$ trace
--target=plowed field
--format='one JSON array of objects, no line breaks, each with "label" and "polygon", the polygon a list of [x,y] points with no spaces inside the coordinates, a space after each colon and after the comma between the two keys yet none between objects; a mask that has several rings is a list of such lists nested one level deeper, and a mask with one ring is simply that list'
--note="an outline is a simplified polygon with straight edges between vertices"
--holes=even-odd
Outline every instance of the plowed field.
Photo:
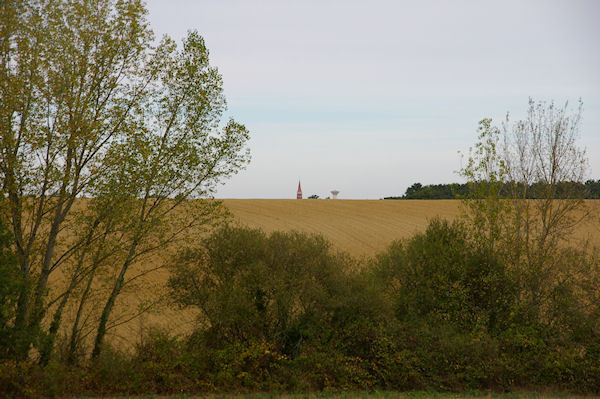
[{"label": "plowed field", "polygon": [[296,230],[322,234],[333,244],[334,248],[349,252],[354,255],[372,255],[385,249],[388,244],[395,239],[407,237],[425,228],[429,219],[437,216],[452,219],[459,215],[460,201],[452,200],[425,201],[421,200],[398,201],[390,200],[294,200],[231,199],[223,201],[233,214],[238,223],[252,227],[259,227],[269,232],[276,230]]},{"label": "plowed field", "polygon": [[[429,220],[437,216],[449,219],[458,218],[461,212],[461,202],[457,200],[284,200],[258,199],[228,199],[223,201],[233,215],[233,223],[255,228],[260,228],[268,232],[279,230],[295,230],[322,234],[331,242],[334,249],[346,251],[355,256],[372,256],[383,250],[394,240],[408,237],[425,229]],[[159,326],[173,333],[187,333],[194,327],[195,312],[191,310],[178,310],[161,305],[155,312],[147,313],[127,323],[110,330],[108,340],[119,346],[129,346],[138,341],[140,332],[151,326]],[[154,296],[164,294],[164,285],[168,277],[167,270],[161,270],[151,275],[138,287],[124,291],[118,299],[116,317],[120,312],[126,320],[147,296],[150,290]],[[575,234],[576,239],[589,238],[593,244],[600,246],[600,224],[597,219],[588,218],[578,228]],[[600,213],[600,200],[590,200],[588,204],[596,216]]]}]

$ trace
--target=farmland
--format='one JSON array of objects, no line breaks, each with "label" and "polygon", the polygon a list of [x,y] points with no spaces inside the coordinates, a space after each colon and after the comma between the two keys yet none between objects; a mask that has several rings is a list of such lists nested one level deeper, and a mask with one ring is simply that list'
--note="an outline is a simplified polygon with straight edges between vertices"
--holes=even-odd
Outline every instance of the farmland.
[{"label": "farmland", "polygon": [[[413,234],[424,230],[429,220],[437,216],[448,219],[453,219],[460,216],[461,201],[454,200],[301,200],[241,199],[227,199],[223,201],[230,210],[236,222],[255,228],[260,228],[268,232],[278,230],[296,230],[324,235],[336,249],[346,251],[356,256],[371,256],[384,249],[393,240],[409,237]],[[573,238],[577,240],[589,238],[593,244],[600,245],[600,226],[597,216],[600,211],[600,201],[589,199],[586,203],[592,212],[577,229]]]},{"label": "farmland", "polygon": [[[392,241],[399,239],[408,239],[416,233],[424,231],[431,219],[438,217],[449,219],[460,218],[462,202],[455,200],[401,200],[395,201],[373,200],[302,200],[226,199],[222,201],[230,213],[230,224],[262,229],[267,232],[292,230],[323,235],[331,244],[333,249],[347,252],[357,258],[363,258],[362,265],[367,265],[368,258],[383,252]],[[135,353],[136,345],[155,328],[172,336],[186,337],[197,327],[198,310],[188,308],[180,309],[168,300],[166,284],[171,272],[166,266],[146,275],[127,287],[117,301],[115,315],[110,324],[107,339],[111,346],[126,353]],[[600,231],[597,217],[600,210],[600,201],[589,199],[586,203],[591,212],[578,227],[573,236],[573,240],[589,239],[593,245],[600,245]],[[173,255],[179,248],[166,248],[160,255],[147,259],[136,267],[143,269],[152,269],[164,262],[167,266],[175,264]],[[151,310],[132,318],[145,304],[158,300]],[[73,307],[65,315],[65,325],[69,326],[73,317]],[[200,240],[206,235],[199,230],[190,235]],[[54,286],[60,289],[64,285],[57,281]],[[92,344],[87,338],[85,342],[88,347]],[[141,269],[131,270],[137,274]],[[59,273],[53,278],[60,278]],[[92,312],[91,317],[98,317]]]},{"label": "farmland", "polygon": [[[461,217],[461,202],[457,200],[305,200],[269,199],[224,199],[224,203],[232,215],[231,223],[265,230],[266,232],[295,230],[323,235],[330,241],[334,249],[345,251],[356,257],[370,257],[384,250],[393,240],[406,238],[425,229],[429,220],[437,216],[449,219]],[[194,311],[173,309],[167,307],[144,315],[136,320],[118,327],[111,331],[113,342],[119,345],[129,346],[135,343],[139,336],[140,330],[156,325],[177,333],[188,333],[194,325],[195,315]],[[600,208],[600,200],[588,200],[587,204],[593,213],[579,226],[572,239],[579,240],[589,238],[592,245],[600,245],[600,225],[597,218]],[[152,287],[152,293],[164,292],[164,286],[169,275],[167,269],[153,273],[142,285],[146,287]],[[134,310],[145,296],[137,289],[125,293],[119,302],[122,309]]]},{"label": "farmland", "polygon": [[392,240],[409,236],[424,229],[428,220],[436,216],[451,219],[459,215],[460,202],[453,200],[431,201],[394,201],[372,200],[296,200],[230,199],[223,201],[233,214],[236,221],[250,227],[260,228],[268,232],[278,230],[296,230],[324,235],[337,249],[349,252],[353,255],[372,255],[384,249]]},{"label": "farmland", "polygon": [[[310,233],[321,234],[329,240],[335,250],[345,251],[356,257],[370,257],[383,250],[393,240],[408,237],[425,229],[428,220],[437,216],[450,219],[460,217],[460,201],[448,200],[387,201],[381,200],[307,200],[267,199],[224,199],[224,204],[231,213],[230,223],[249,227],[262,229],[267,232],[296,230]],[[141,330],[154,326],[168,328],[171,332],[185,334],[191,330],[195,322],[195,312],[164,307],[143,315],[136,320],[113,329],[110,333],[114,345],[128,347],[137,341]],[[130,314],[146,299],[144,293],[149,290],[133,289],[125,292],[118,302],[125,314]],[[135,288],[151,287],[150,293],[164,293],[164,286],[169,275],[167,270],[159,270]]]}]

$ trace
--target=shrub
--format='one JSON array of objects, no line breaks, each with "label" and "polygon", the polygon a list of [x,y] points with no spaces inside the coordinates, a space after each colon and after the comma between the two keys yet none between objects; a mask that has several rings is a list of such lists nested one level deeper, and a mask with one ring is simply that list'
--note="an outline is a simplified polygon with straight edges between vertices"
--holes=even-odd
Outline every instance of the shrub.
[{"label": "shrub", "polygon": [[16,345],[17,341],[24,339],[23,335],[30,333],[28,332],[16,332],[14,326],[14,320],[16,313],[18,298],[24,287],[22,275],[18,266],[18,260],[13,250],[13,240],[12,236],[4,224],[0,222],[0,360],[14,358],[15,356],[14,349]]},{"label": "shrub", "polygon": [[538,277],[552,295],[539,303],[532,302],[528,282],[495,253],[479,248],[470,237],[467,225],[433,219],[424,233],[396,242],[369,264],[362,264],[346,255],[332,252],[328,243],[320,236],[295,232],[267,234],[261,231],[227,226],[204,239],[200,250],[186,250],[178,256],[170,283],[173,298],[182,306],[195,306],[202,312],[197,329],[188,337],[173,337],[165,331],[153,330],[146,332],[132,354],[108,348],[96,360],[73,367],[56,360],[43,368],[31,362],[0,361],[0,395],[27,396],[111,395],[197,393],[281,392],[391,389],[396,390],[433,389],[447,391],[537,389],[565,390],[582,393],[600,392],[599,280],[597,254],[565,248],[557,270],[563,274],[543,274]]},{"label": "shrub", "polygon": [[477,328],[492,330],[500,328],[508,323],[508,316],[516,298],[516,288],[511,276],[500,260],[490,253],[484,252],[473,246],[468,237],[468,231],[464,225],[457,221],[451,222],[435,219],[430,222],[424,233],[418,234],[407,240],[393,243],[386,252],[378,256],[374,265],[374,269],[382,284],[387,286],[395,306],[397,316],[402,320],[414,318],[428,318],[443,322],[449,322],[467,331]]},{"label": "shrub", "polygon": [[328,242],[321,236],[295,232],[287,233],[277,232],[267,235],[263,231],[244,228],[225,227],[204,240],[202,251],[187,251],[182,253],[173,269],[173,275],[169,282],[174,299],[182,306],[194,306],[202,311],[201,321],[206,322],[201,328],[206,338],[215,337],[207,345],[242,342],[268,342],[288,356],[300,353],[303,343],[328,338],[328,333],[333,327],[378,311],[376,296],[356,295],[362,288],[364,292],[373,292],[366,282],[351,272],[356,269],[355,262],[347,255],[332,253]]}]

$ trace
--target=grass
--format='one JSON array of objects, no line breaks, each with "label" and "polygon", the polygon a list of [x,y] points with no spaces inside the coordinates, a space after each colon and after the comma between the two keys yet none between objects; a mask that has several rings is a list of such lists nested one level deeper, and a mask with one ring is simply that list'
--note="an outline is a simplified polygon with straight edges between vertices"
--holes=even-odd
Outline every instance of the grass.
[{"label": "grass", "polygon": [[481,399],[486,398],[509,399],[570,399],[595,398],[599,396],[581,396],[570,394],[552,394],[531,392],[519,393],[502,393],[502,394],[483,392],[465,393],[442,393],[426,391],[398,392],[382,392],[377,391],[373,392],[320,393],[312,394],[288,394],[282,395],[274,393],[268,393],[244,395],[216,395],[196,396],[184,395],[166,396],[168,397],[148,395],[132,397],[119,397],[113,399],[198,399],[202,398],[211,399],[272,399],[276,398],[293,399]]}]

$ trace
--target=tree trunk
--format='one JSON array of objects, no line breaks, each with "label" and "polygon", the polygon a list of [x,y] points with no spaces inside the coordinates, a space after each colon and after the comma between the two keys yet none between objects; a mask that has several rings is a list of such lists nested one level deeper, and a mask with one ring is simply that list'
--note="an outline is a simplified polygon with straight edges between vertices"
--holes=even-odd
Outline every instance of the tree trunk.
[{"label": "tree trunk", "polygon": [[52,355],[56,338],[60,325],[62,317],[62,313],[67,303],[71,293],[75,286],[75,276],[73,276],[69,287],[63,296],[59,305],[54,314],[52,322],[49,329],[48,335],[44,339],[40,349],[40,357],[39,364],[43,367],[47,365]]},{"label": "tree trunk", "polygon": [[121,291],[124,280],[124,277],[133,259],[138,245],[137,241],[133,243],[128,255],[124,262],[117,279],[114,284],[113,289],[104,307],[101,315],[93,350],[92,353],[92,358],[96,358],[100,355],[104,341],[108,319],[113,309],[117,297]]},{"label": "tree trunk", "polygon": [[65,292],[57,309],[54,314],[52,322],[49,329],[48,335],[45,339],[40,351],[40,365],[45,366],[47,365],[52,355],[56,338],[62,318],[62,313],[72,293],[76,286],[82,270],[86,254],[93,237],[94,231],[99,222],[95,222],[90,230],[86,239],[85,245],[80,256],[76,267],[74,271],[68,288]]},{"label": "tree trunk", "polygon": [[95,275],[96,269],[95,265],[91,272],[87,282],[86,287],[81,297],[77,312],[74,323],[71,331],[71,335],[69,343],[69,351],[67,356],[67,360],[69,364],[75,364],[75,354],[77,347],[79,336],[79,325],[85,304],[89,295]]}]

